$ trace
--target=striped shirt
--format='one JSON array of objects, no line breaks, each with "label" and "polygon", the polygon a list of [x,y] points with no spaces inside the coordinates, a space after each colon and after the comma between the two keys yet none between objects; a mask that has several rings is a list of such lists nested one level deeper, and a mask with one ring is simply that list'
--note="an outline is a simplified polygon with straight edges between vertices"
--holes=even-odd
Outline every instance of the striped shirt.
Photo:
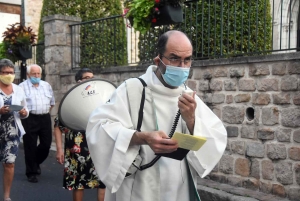
[{"label": "striped shirt", "polygon": [[29,79],[28,79],[18,85],[22,87],[25,93],[28,110],[33,114],[44,114],[49,113],[51,106],[55,106],[55,100],[53,92],[51,85],[47,82],[41,80],[36,88]]}]

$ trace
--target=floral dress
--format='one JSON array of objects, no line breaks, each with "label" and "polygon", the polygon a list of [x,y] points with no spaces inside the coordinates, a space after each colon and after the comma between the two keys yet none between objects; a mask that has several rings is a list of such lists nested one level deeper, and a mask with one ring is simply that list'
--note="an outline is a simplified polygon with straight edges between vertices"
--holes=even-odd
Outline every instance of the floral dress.
[{"label": "floral dress", "polygon": [[96,173],[95,168],[93,163],[88,149],[87,144],[85,133],[75,132],[65,127],[59,122],[58,117],[56,117],[54,121],[54,125],[55,127],[59,126],[61,132],[65,134],[65,160],[64,164],[63,187],[69,190],[80,189],[103,188],[105,188],[104,184],[100,182]]},{"label": "floral dress", "polygon": [[[20,133],[16,127],[13,112],[11,112],[7,114],[2,114],[0,118],[0,161],[4,163],[14,163],[18,153],[18,148],[20,141]],[[8,95],[4,94],[0,89],[0,97],[1,95],[4,101],[4,105],[11,105],[12,98],[12,94]]]}]

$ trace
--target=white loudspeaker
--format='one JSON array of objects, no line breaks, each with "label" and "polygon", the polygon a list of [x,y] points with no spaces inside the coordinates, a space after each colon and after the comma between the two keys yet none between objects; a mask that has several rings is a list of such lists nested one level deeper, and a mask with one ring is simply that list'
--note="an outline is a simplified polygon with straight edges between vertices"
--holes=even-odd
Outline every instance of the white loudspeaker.
[{"label": "white loudspeaker", "polygon": [[60,103],[58,111],[58,115],[59,119],[63,125],[73,130],[78,131],[84,132],[86,129],[89,117],[93,110],[97,108],[101,104],[106,103],[110,98],[116,88],[114,84],[106,80],[100,79],[91,79],[80,83],[73,87],[65,94]]}]

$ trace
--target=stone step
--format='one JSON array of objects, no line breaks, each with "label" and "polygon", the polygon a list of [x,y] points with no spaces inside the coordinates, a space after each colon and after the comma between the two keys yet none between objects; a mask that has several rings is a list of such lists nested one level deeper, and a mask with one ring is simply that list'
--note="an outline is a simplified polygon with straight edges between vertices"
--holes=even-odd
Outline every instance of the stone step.
[{"label": "stone step", "polygon": [[283,198],[273,195],[247,189],[239,187],[236,187],[226,184],[219,183],[211,180],[205,179],[199,179],[198,177],[198,185],[197,187],[199,195],[200,195],[201,201],[290,201],[289,199]]}]

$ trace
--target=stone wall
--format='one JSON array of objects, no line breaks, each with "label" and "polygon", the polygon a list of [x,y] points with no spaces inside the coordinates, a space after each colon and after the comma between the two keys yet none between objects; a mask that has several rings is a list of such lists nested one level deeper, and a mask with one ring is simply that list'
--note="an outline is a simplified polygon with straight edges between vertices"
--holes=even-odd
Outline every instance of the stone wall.
[{"label": "stone wall", "polygon": [[[222,183],[284,197],[294,201],[300,201],[300,75],[300,53],[289,53],[264,56],[200,61],[193,62],[193,68],[190,78],[187,82],[188,86],[197,92],[197,94],[214,112],[223,121],[228,133],[228,144],[224,155],[211,174],[206,178]],[[74,75],[76,71],[71,70],[71,63],[70,32],[68,24],[81,21],[77,18],[56,15],[44,18],[45,42],[45,62],[46,80],[51,84],[55,92],[56,106],[52,112],[52,117],[56,116],[60,101],[66,92],[75,85]],[[145,72],[146,66],[137,66],[133,67],[122,67],[107,68],[94,77],[106,79],[118,85],[128,78],[137,77]]]},{"label": "stone wall", "polygon": [[273,55],[262,57],[252,57],[228,60],[219,60],[212,64],[208,61],[206,63],[199,63],[202,67],[193,67],[193,76],[187,83],[192,89],[197,91],[198,96],[220,117],[227,129],[228,135],[228,142],[225,154],[208,178],[219,182],[272,194],[283,197],[287,197],[292,200],[300,200],[300,96],[300,53],[293,54]]},{"label": "stone wall", "polygon": [[76,23],[81,22],[81,19],[76,17],[59,15],[54,15],[52,16],[44,17],[43,20],[44,26],[45,42],[44,40],[45,46],[44,54],[45,62],[45,80],[51,84],[55,95],[56,101],[56,105],[51,111],[51,115],[56,115],[61,98],[64,93],[71,88],[74,83],[70,77],[65,75],[65,73],[72,74],[71,69],[71,33],[69,25]]},{"label": "stone wall", "polygon": [[26,3],[26,26],[28,26],[32,27],[34,32],[37,34],[38,34],[39,27],[40,23],[41,16],[41,12],[43,4],[43,1],[41,0],[27,0]]}]

